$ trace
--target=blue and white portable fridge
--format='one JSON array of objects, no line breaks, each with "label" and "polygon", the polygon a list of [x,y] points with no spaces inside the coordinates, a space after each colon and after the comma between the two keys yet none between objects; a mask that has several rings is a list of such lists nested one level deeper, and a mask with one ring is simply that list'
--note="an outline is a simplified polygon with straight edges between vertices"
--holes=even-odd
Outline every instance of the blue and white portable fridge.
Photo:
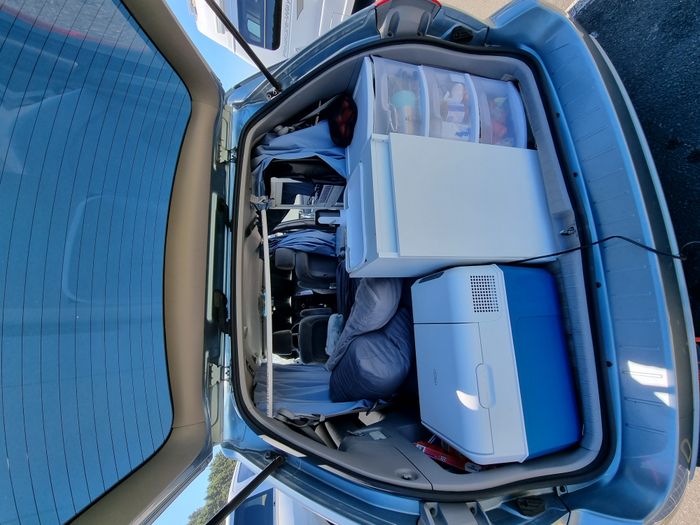
[{"label": "blue and white portable fridge", "polygon": [[581,433],[580,418],[555,284],[552,275],[540,268],[489,265],[452,268],[420,279],[412,287],[418,380],[422,423],[474,462],[485,465],[509,462],[518,462],[564,449],[579,441]]}]

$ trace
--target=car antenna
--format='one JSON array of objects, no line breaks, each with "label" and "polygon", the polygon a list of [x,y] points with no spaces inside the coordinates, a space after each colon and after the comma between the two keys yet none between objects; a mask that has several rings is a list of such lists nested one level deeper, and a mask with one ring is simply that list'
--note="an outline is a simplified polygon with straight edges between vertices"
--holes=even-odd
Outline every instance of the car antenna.
[{"label": "car antenna", "polygon": [[248,55],[278,93],[282,91],[282,87],[278,80],[272,75],[240,33],[230,20],[226,14],[216,2],[216,0],[205,0],[217,17],[226,28],[243,48]]}]

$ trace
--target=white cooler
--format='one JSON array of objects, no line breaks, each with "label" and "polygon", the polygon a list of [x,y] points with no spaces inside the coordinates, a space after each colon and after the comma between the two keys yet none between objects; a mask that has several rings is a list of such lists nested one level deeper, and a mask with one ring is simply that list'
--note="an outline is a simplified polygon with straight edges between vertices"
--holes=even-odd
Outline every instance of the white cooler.
[{"label": "white cooler", "polygon": [[516,462],[558,451],[574,444],[580,439],[581,426],[555,285],[552,276],[540,268],[506,267],[492,265],[455,268],[420,279],[412,286],[412,295],[421,422],[477,464]]}]

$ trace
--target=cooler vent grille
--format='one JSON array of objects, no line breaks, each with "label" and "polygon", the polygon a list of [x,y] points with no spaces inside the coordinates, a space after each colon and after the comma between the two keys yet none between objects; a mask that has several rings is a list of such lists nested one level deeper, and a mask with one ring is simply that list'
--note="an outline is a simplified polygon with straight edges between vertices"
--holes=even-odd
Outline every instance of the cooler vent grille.
[{"label": "cooler vent grille", "polygon": [[491,275],[470,275],[470,281],[473,309],[475,313],[499,312],[499,307],[495,276]]}]

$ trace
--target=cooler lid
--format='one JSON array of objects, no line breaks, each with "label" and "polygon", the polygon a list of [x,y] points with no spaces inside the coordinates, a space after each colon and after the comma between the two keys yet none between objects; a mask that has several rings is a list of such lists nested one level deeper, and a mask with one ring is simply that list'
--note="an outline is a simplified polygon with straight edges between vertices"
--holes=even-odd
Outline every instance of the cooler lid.
[{"label": "cooler lid", "polygon": [[478,324],[460,324],[450,325],[428,324],[415,326],[418,378],[422,422],[465,454],[473,458],[494,453],[490,415],[490,408],[494,398],[490,371],[482,364],[481,347]]}]

